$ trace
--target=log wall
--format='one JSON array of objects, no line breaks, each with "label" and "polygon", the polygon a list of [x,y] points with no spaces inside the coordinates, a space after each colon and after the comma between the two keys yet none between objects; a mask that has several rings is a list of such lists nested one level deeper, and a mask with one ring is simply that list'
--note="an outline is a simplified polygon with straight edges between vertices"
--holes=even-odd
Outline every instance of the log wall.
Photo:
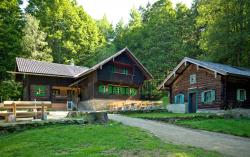
[{"label": "log wall", "polygon": [[[191,91],[196,91],[198,95],[197,97],[198,103],[198,109],[207,108],[223,108],[224,104],[223,100],[223,96],[224,92],[223,91],[222,76],[218,74],[217,74],[216,78],[214,72],[211,71],[200,67],[197,68],[197,66],[192,64],[191,65],[187,65],[186,70],[184,70],[182,74],[178,77],[170,87],[170,99],[171,103],[174,103],[174,97],[178,94],[184,94],[184,99],[185,103],[188,103],[188,93]],[[202,103],[201,100],[201,92],[202,92],[207,90],[215,90],[215,101],[211,103]],[[194,84],[190,84],[190,75],[193,75],[191,74],[196,74],[196,83]]]}]

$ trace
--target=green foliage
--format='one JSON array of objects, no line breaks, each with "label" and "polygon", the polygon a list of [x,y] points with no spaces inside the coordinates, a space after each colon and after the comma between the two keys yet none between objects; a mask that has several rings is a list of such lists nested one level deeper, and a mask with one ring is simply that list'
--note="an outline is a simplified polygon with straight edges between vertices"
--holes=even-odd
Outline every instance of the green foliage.
[{"label": "green foliage", "polygon": [[41,61],[53,62],[53,58],[50,53],[51,53],[51,49],[48,47],[48,43],[45,41],[46,37],[46,34],[40,30],[39,23],[41,22],[31,15],[27,14],[26,13],[25,18],[26,22],[24,27],[23,30],[24,37],[23,35],[21,43],[23,51],[25,54],[22,56],[24,57]]},{"label": "green foliage", "polygon": [[250,66],[250,18],[250,0],[202,0],[198,4],[198,14],[196,23],[198,27],[202,29],[201,37],[199,41],[199,46],[206,52],[201,57],[201,58],[218,62],[225,63],[238,66]]},{"label": "green foliage", "polygon": [[42,1],[38,0],[30,0],[26,11],[40,20],[40,25],[43,31],[48,34],[47,41],[52,50],[52,55],[55,62],[62,63],[69,63],[72,57],[77,65],[85,65],[86,59],[90,56],[94,54],[96,49],[101,46],[105,43],[105,38],[99,30],[95,21],[84,11],[82,7],[77,5],[76,1],[68,0],[46,0]]},{"label": "green foliage", "polygon": [[195,57],[198,53],[199,49],[197,48],[195,34],[194,16],[192,16],[192,10],[187,8],[184,4],[178,4],[176,8],[174,9],[170,0],[161,0],[156,2],[152,5],[148,5],[147,8],[140,8],[140,12],[132,9],[130,14],[131,18],[127,26],[123,26],[119,22],[116,27],[116,36],[114,42],[117,48],[120,49],[123,47],[128,46],[135,54],[140,60],[153,74],[156,79],[160,79],[164,78],[167,73],[185,56]]},{"label": "green foliage", "polygon": [[162,98],[162,97],[167,95],[167,93],[163,93],[167,91],[161,91],[157,90],[157,88],[161,82],[161,80],[151,79],[153,80],[148,80],[144,81],[141,91],[141,95],[143,99],[156,100],[158,100]]},{"label": "green foliage", "polygon": [[2,0],[0,4],[0,81],[6,79],[8,75],[6,75],[6,71],[8,70],[12,70],[14,69],[15,61],[15,57],[21,55],[21,49],[20,42],[22,34],[21,28],[23,21],[22,23],[21,11],[19,7],[20,1],[18,0]]},{"label": "green foliage", "polygon": [[0,97],[2,101],[9,100],[17,100],[21,98],[22,86],[20,83],[16,82],[13,80],[10,80],[6,81],[2,81],[0,84]]},{"label": "green foliage", "polygon": [[112,25],[108,20],[105,14],[102,19],[97,21],[97,25],[99,29],[102,34],[106,39],[106,41],[110,41],[113,40],[114,36],[114,31]]}]

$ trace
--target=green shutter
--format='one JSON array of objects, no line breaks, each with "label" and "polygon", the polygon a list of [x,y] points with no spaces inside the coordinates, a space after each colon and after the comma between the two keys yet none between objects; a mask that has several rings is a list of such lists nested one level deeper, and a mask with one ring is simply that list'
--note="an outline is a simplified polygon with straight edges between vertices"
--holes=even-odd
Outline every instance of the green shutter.
[{"label": "green shutter", "polygon": [[204,94],[205,96],[204,92],[201,92],[201,102],[204,102]]},{"label": "green shutter", "polygon": [[129,88],[127,87],[125,87],[125,95],[129,95]]},{"label": "green shutter", "polygon": [[181,96],[181,98],[180,103],[183,104],[184,104],[184,94],[179,95]]},{"label": "green shutter", "polygon": [[126,67],[124,70],[126,75],[128,75],[128,69]]},{"label": "green shutter", "polygon": [[211,102],[214,101],[215,101],[215,90],[211,90]]},{"label": "green shutter", "polygon": [[174,101],[176,105],[177,103],[178,96],[177,95],[173,98],[175,98],[175,101]]},{"label": "green shutter", "polygon": [[124,95],[125,95],[125,87],[121,87],[121,94]]},{"label": "green shutter", "polygon": [[240,101],[240,89],[237,89],[237,100]]},{"label": "green shutter", "polygon": [[115,96],[116,92],[116,86],[113,86],[113,91],[112,92]]},{"label": "green shutter", "polygon": [[108,85],[108,94],[112,94],[112,85]]},{"label": "green shutter", "polygon": [[104,86],[103,85],[99,85],[99,93],[103,93],[104,92],[104,88],[103,90]]},{"label": "green shutter", "polygon": [[35,96],[40,97],[46,96],[46,86],[40,85],[35,85],[34,87],[35,91],[34,95],[35,93]]},{"label": "green shutter", "polygon": [[134,89],[134,96],[138,95],[137,94],[137,89]]}]

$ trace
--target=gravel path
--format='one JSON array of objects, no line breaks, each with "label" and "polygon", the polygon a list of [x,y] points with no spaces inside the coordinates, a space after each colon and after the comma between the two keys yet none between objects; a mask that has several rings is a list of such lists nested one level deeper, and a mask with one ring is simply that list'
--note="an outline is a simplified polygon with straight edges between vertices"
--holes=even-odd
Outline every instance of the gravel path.
[{"label": "gravel path", "polygon": [[151,132],[157,136],[164,141],[173,143],[177,144],[181,144],[188,145],[196,147],[200,147],[207,150],[217,151],[218,152],[224,154],[228,156],[241,157],[250,157],[250,138],[245,138],[229,135],[218,133],[211,132],[207,131],[197,130],[186,128],[164,123],[136,118],[132,118],[120,115],[112,114],[108,114],[109,118],[116,121],[121,122],[126,125],[142,128]]}]

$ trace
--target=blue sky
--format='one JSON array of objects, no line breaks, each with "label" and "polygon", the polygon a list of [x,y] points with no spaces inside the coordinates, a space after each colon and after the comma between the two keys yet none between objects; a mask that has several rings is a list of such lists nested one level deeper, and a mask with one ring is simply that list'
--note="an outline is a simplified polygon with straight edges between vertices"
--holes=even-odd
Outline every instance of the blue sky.
[{"label": "blue sky", "polygon": [[[136,7],[134,8],[139,8],[140,5],[145,6],[148,2],[152,3],[156,1],[157,0],[77,0],[78,4],[83,6],[83,7],[87,13],[93,17],[94,19],[98,19],[102,18],[105,13],[108,19],[111,23],[116,24],[121,18],[123,19],[125,23],[127,23],[129,19],[129,12],[131,8]],[[189,7],[191,6],[192,0],[172,0],[172,1],[174,5],[177,3],[181,2],[185,4]],[[27,0],[23,0],[23,9],[28,4]]]}]

